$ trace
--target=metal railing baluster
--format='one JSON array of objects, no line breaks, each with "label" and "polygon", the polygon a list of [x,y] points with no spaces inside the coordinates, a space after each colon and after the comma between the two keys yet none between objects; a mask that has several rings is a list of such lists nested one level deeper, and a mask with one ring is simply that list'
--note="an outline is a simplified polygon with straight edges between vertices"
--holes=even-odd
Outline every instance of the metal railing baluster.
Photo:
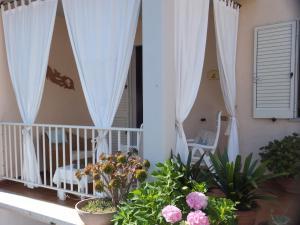
[{"label": "metal railing baluster", "polygon": [[51,127],[47,128],[49,129],[49,138],[48,136],[49,142],[49,165],[50,169],[49,167],[50,173],[50,185],[52,188],[53,184],[53,178],[52,163],[52,141],[53,137],[52,136],[52,132]]},{"label": "metal railing baluster", "polygon": [[15,176],[17,180],[18,178],[18,164],[17,149],[17,142],[16,129],[16,125],[14,125],[13,128],[13,134],[14,138],[13,136],[14,142],[14,154],[15,170]]},{"label": "metal railing baluster", "polygon": [[45,127],[42,127],[42,137],[43,153],[43,171],[44,179],[43,179],[44,181],[44,185],[47,185],[46,174],[46,151],[45,147],[46,149],[45,136]]},{"label": "metal railing baluster", "polygon": [[11,126],[8,126],[9,143],[9,157],[10,161],[9,159],[10,165],[10,177],[13,178],[13,174],[12,161],[12,145],[11,140],[12,142],[11,137]]},{"label": "metal railing baluster", "polygon": [[[69,140],[68,144],[69,143],[70,159],[70,166],[72,177],[73,175],[73,155],[72,140],[72,128],[69,128]],[[70,183],[71,187],[71,191],[73,191],[73,177],[70,181],[71,185]]]}]

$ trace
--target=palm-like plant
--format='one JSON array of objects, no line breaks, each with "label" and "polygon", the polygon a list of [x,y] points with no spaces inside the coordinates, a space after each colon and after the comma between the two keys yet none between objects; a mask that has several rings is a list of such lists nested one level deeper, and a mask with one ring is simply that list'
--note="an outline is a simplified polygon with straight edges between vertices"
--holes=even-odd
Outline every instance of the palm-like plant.
[{"label": "palm-like plant", "polygon": [[259,186],[264,183],[264,182],[281,175],[267,174],[267,169],[264,163],[258,165],[258,161],[252,159],[252,154],[247,156],[243,163],[240,155],[236,158],[235,162],[230,162],[228,157],[228,153],[224,152],[223,154],[219,153],[214,155],[210,154],[210,158],[212,163],[212,167],[210,168],[210,172],[216,184],[224,193],[226,197],[237,203],[237,208],[240,210],[250,210],[257,207],[257,203],[256,200],[261,199],[269,199],[274,198],[274,196],[261,194],[258,190]]},{"label": "palm-like plant", "polygon": [[210,183],[210,178],[208,168],[207,168],[202,165],[204,161],[204,158],[205,154],[203,154],[194,164],[192,161],[192,156],[193,152],[189,151],[188,157],[186,163],[182,161],[182,160],[179,153],[176,157],[172,154],[171,155],[171,159],[177,164],[178,168],[178,170],[183,172],[182,173],[184,174],[184,178],[195,181],[199,183],[201,182],[205,182],[209,187]]}]

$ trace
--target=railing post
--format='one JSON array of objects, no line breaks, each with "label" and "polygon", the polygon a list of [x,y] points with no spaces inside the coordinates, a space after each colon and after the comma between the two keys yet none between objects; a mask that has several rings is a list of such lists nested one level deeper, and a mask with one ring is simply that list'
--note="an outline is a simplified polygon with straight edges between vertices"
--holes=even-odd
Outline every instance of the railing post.
[{"label": "railing post", "polygon": [[3,131],[3,126],[4,125],[0,124],[0,180],[2,180],[2,178],[4,175],[4,169],[5,171],[4,164],[4,154],[3,139],[3,134],[2,129]]}]

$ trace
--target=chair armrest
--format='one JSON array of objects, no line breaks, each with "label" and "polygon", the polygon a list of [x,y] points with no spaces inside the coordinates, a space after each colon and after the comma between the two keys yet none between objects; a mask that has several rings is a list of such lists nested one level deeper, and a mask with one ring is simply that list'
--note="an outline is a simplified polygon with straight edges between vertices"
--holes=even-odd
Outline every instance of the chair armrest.
[{"label": "chair armrest", "polygon": [[215,148],[212,146],[204,145],[192,143],[188,144],[188,147],[190,147],[194,149],[201,149],[208,150],[212,150]]},{"label": "chair armrest", "polygon": [[193,139],[187,139],[187,143],[194,143],[196,141]]}]

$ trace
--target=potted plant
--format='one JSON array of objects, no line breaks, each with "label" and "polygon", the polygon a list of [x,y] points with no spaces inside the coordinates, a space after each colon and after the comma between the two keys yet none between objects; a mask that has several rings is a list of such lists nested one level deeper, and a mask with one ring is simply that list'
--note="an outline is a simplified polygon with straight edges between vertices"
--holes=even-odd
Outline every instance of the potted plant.
[{"label": "potted plant", "polygon": [[210,154],[210,157],[212,165],[210,169],[211,175],[214,179],[215,183],[224,193],[226,197],[237,203],[239,225],[254,225],[258,206],[257,201],[259,199],[269,199],[273,196],[267,196],[259,193],[258,189],[261,184],[268,180],[272,179],[276,175],[267,174],[267,170],[265,164],[258,164],[258,161],[252,161],[252,154],[247,156],[243,163],[240,154],[234,162],[229,161],[228,155],[226,151],[223,153],[218,153],[214,155]]},{"label": "potted plant", "polygon": [[300,159],[300,138],[298,134],[295,133],[289,136],[285,136],[282,140],[275,140],[271,142],[267,145],[260,148],[261,161],[265,163],[267,167],[271,172],[276,174],[279,173],[285,173],[286,175],[282,177],[276,179],[277,183],[286,191],[292,193],[300,193],[300,186],[296,187],[299,185],[300,165],[299,167]]},{"label": "potted plant", "polygon": [[149,161],[145,160],[143,161],[140,157],[135,154],[129,154],[127,155],[121,152],[118,152],[111,155],[102,154],[96,164],[90,164],[82,171],[77,171],[76,177],[80,179],[84,176],[92,176],[94,183],[95,190],[98,192],[104,193],[108,198],[100,199],[88,199],[78,202],[75,207],[81,219],[85,225],[106,225],[110,224],[113,217],[120,202],[124,201],[133,184],[137,182],[143,182],[147,177],[147,171],[150,166]]}]

